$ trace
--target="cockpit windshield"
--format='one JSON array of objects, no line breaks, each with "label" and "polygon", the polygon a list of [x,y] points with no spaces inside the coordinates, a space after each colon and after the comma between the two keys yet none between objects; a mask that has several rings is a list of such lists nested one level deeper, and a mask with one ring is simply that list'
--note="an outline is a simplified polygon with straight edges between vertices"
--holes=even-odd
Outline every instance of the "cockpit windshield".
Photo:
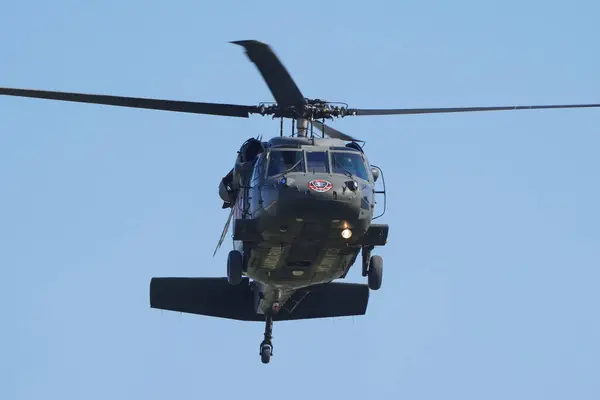
[{"label": "cockpit windshield", "polygon": [[269,157],[268,176],[275,176],[283,173],[296,172],[304,172],[304,155],[302,151],[298,150],[271,150]]},{"label": "cockpit windshield", "polygon": [[347,174],[349,173],[361,179],[368,181],[369,179],[364,161],[360,153],[350,152],[331,152],[333,173]]},{"label": "cockpit windshield", "polygon": [[328,155],[326,151],[307,151],[307,173],[329,173],[329,160]]}]

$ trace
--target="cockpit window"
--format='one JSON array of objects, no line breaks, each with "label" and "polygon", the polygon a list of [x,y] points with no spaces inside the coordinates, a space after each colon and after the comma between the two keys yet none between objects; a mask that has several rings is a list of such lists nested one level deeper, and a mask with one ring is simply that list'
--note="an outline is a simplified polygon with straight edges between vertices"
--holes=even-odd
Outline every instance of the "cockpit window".
[{"label": "cockpit window", "polygon": [[333,173],[346,174],[350,173],[352,175],[364,180],[369,181],[369,178],[365,164],[360,153],[340,152],[331,152]]},{"label": "cockpit window", "polygon": [[329,173],[329,161],[328,157],[327,152],[321,151],[307,151],[307,173]]},{"label": "cockpit window", "polygon": [[285,172],[304,172],[304,156],[302,151],[286,150],[271,150],[269,157],[268,176],[273,176],[281,174]]},{"label": "cockpit window", "polygon": [[266,157],[264,153],[261,153],[255,163],[253,171],[251,180],[251,184],[255,184],[258,181],[264,177],[265,168],[266,164]]}]

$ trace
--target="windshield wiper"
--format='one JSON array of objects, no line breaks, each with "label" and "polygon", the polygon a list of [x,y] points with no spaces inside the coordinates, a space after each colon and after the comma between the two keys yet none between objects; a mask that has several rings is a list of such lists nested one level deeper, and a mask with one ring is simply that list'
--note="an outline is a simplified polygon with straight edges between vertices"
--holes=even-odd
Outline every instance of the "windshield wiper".
[{"label": "windshield wiper", "polygon": [[354,179],[354,175],[349,171],[342,165],[338,162],[335,156],[333,156],[332,159],[334,164],[342,169],[348,177]]},{"label": "windshield wiper", "polygon": [[282,173],[280,174],[283,175],[284,175],[288,173],[297,167],[303,160],[304,159],[299,159],[294,165]]}]

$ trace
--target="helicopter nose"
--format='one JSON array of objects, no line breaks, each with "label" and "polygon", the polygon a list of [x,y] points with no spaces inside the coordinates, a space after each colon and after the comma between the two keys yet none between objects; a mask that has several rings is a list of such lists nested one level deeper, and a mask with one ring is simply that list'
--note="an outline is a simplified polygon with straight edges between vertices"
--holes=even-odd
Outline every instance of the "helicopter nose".
[{"label": "helicopter nose", "polygon": [[310,216],[321,219],[355,218],[360,213],[361,203],[361,193],[358,183],[352,180],[343,179],[337,180],[328,177],[308,179],[302,176],[282,178],[277,182],[276,194],[278,207],[276,213],[281,216],[308,217]]}]

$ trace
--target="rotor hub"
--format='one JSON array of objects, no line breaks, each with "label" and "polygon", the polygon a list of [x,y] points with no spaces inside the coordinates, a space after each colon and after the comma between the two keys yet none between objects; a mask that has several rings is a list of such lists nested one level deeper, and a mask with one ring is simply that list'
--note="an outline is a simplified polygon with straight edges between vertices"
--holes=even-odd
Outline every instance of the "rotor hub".
[{"label": "rotor hub", "polygon": [[271,115],[275,118],[305,119],[312,120],[332,119],[335,117],[342,117],[356,115],[356,111],[348,108],[348,105],[344,103],[330,102],[319,99],[306,99],[303,104],[291,106],[283,107],[276,103],[260,103],[258,107],[260,115]]}]

